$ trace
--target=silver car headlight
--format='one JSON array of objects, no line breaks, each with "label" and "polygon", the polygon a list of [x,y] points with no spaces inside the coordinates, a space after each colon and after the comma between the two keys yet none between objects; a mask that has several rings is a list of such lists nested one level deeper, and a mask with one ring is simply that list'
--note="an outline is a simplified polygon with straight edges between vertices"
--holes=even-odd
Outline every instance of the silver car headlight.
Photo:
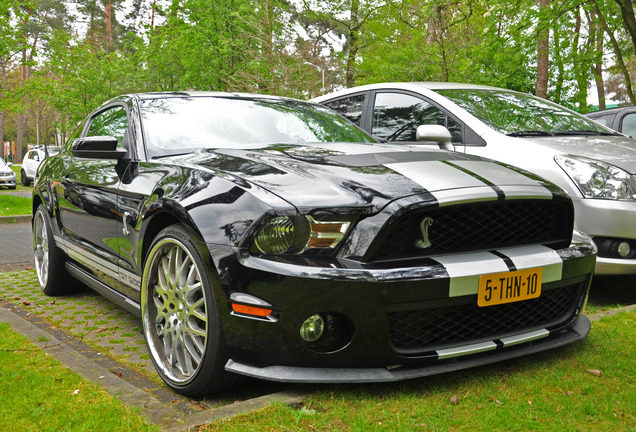
[{"label": "silver car headlight", "polygon": [[556,155],[555,160],[558,164],[575,183],[585,198],[624,200],[632,201],[636,200],[636,177],[621,168],[605,162],[579,156],[571,155]]}]

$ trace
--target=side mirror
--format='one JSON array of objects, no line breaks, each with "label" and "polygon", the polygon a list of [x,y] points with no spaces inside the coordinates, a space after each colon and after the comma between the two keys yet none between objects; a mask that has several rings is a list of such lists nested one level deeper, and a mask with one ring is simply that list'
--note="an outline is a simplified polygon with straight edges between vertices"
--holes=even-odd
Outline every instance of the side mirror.
[{"label": "side mirror", "polygon": [[6,163],[8,167],[12,167],[13,165],[13,163],[11,162],[6,162]]},{"label": "side mirror", "polygon": [[439,125],[419,125],[416,131],[416,141],[428,141],[437,143],[440,149],[453,151],[454,148],[451,142],[452,138],[450,131],[446,127]]},{"label": "side mirror", "polygon": [[113,159],[117,160],[121,159],[126,155],[127,151],[121,148],[117,148],[118,142],[117,138],[109,136],[91,136],[77,139],[73,144],[72,151],[73,155],[82,158],[105,159]]}]

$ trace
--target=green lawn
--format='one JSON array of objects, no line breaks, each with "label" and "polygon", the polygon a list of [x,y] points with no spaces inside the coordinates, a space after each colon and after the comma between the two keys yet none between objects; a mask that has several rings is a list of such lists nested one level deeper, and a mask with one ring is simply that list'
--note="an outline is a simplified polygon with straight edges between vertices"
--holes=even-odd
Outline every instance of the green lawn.
[{"label": "green lawn", "polygon": [[39,350],[22,336],[11,330],[8,324],[0,323],[0,401],[0,430],[7,431],[159,431],[159,428],[148,424],[144,418],[111,396],[99,386],[88,382],[75,373],[68,370],[56,360],[48,356],[44,350]]},{"label": "green lawn", "polygon": [[6,216],[27,215],[31,214],[32,210],[32,199],[24,197],[16,196],[9,194],[0,194],[0,216]]}]

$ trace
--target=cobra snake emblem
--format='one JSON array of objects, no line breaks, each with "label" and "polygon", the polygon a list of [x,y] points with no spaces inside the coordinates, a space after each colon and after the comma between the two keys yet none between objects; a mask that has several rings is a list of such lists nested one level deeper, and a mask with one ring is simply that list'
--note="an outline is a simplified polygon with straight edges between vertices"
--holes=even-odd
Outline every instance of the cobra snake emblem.
[{"label": "cobra snake emblem", "polygon": [[422,239],[417,241],[415,244],[416,248],[425,249],[432,245],[429,238],[429,228],[433,223],[433,218],[429,217],[425,217],[421,222],[420,227],[422,235]]}]

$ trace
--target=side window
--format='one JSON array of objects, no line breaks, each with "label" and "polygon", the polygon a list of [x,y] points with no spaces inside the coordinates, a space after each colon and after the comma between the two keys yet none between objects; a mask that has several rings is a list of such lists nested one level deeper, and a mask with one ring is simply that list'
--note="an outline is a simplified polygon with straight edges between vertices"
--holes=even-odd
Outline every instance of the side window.
[{"label": "side window", "polygon": [[636,137],[636,113],[631,113],[624,116],[622,120],[622,133],[626,134],[632,137]]},{"label": "side window", "polygon": [[100,113],[91,119],[86,136],[111,136],[118,139],[118,147],[122,147],[122,141],[128,126],[127,116],[124,107],[118,106]]},{"label": "side window", "polygon": [[609,115],[605,115],[592,117],[593,120],[605,126],[610,127],[615,116],[616,115],[613,114]]},{"label": "side window", "polygon": [[33,151],[35,152],[32,152],[32,157],[34,161],[39,161],[40,159],[39,155],[37,151]]},{"label": "side window", "polygon": [[441,125],[448,128],[452,136],[452,142],[461,143],[462,139],[462,129],[460,125],[438,108],[418,97],[400,93],[376,93],[373,112],[372,135],[391,141],[416,141],[416,128],[421,125]]},{"label": "side window", "polygon": [[352,122],[361,127],[361,121],[363,106],[365,98],[365,94],[363,94],[324,103],[324,105],[340,114]]}]

